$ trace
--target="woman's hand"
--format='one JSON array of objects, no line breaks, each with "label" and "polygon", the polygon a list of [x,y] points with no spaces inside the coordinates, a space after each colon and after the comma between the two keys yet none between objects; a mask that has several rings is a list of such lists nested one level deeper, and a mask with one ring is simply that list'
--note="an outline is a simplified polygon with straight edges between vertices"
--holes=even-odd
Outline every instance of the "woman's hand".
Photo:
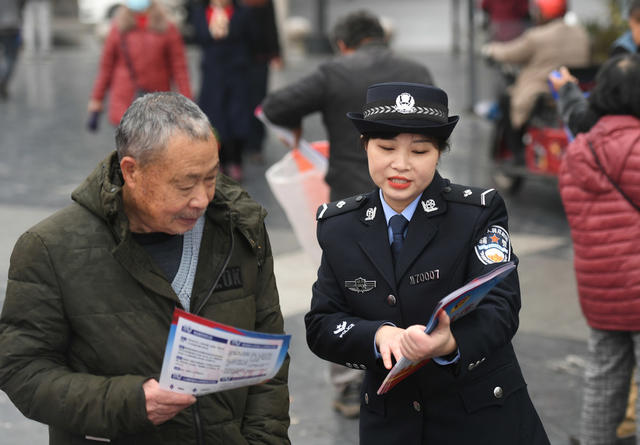
[{"label": "woman's hand", "polygon": [[450,320],[446,313],[442,312],[439,317],[438,324],[435,330],[430,334],[424,333],[425,325],[413,325],[405,329],[385,325],[379,328],[375,337],[376,344],[381,355],[386,369],[392,369],[392,355],[397,362],[402,356],[412,361],[419,361],[429,358],[445,356],[457,350],[457,343],[450,329]]},{"label": "woman's hand", "polygon": [[437,328],[430,335],[424,332],[425,326],[421,325],[414,325],[407,328],[402,336],[400,340],[400,348],[403,356],[412,361],[420,361],[429,358],[445,356],[454,352],[457,348],[457,343],[450,329],[450,320],[448,315],[443,311],[439,316]]}]

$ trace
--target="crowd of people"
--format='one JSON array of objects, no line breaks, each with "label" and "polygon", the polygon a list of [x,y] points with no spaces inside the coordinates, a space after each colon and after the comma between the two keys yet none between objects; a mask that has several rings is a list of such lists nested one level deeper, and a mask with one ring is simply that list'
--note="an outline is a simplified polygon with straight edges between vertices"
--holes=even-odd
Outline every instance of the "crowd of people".
[{"label": "crowd of people", "polygon": [[[169,328],[175,308],[238,328],[268,334],[285,333],[264,209],[242,189],[244,155],[260,156],[264,130],[252,114],[258,104],[271,122],[289,128],[300,139],[305,116],[320,111],[330,144],[327,179],[332,199],[317,210],[317,239],[323,253],[305,322],[307,346],[330,364],[335,409],[346,417],[359,417],[360,444],[484,443],[545,445],[551,443],[529,394],[512,342],[518,329],[521,298],[517,269],[495,284],[472,312],[453,323],[446,311],[439,314],[435,329],[425,332],[424,319],[449,292],[505,263],[520,264],[511,242],[507,205],[497,190],[453,183],[437,171],[460,117],[449,112],[449,97],[426,66],[393,53],[379,18],[366,11],[351,12],[336,23],[331,37],[338,54],[295,83],[267,93],[269,67],[282,64],[273,4],[270,0],[210,0],[195,4],[190,13],[201,54],[201,85],[193,95],[182,36],[155,0],[127,0],[117,10],[104,44],[87,111],[98,117],[108,94],[108,120],[115,128],[115,148],[73,192],[71,204],[27,230],[14,245],[0,322],[0,387],[25,416],[48,425],[50,444],[109,442],[147,444],[289,444],[288,356],[275,377],[263,383],[196,397],[161,388],[158,381]],[[640,0],[628,3],[629,30],[612,45],[611,58],[600,67],[590,97],[584,98],[570,69],[590,64],[589,36],[581,25],[563,21],[569,7],[565,0],[512,2],[509,12],[490,1],[481,2],[491,21],[490,42],[482,52],[491,59],[521,65],[518,77],[504,104],[516,158],[522,155],[521,132],[539,95],[549,91],[548,81],[559,94],[559,112],[576,138],[565,151],[558,185],[571,230],[580,303],[590,329],[579,445],[614,444],[636,383],[629,384],[640,363],[640,250],[636,241],[640,233]],[[47,11],[46,0],[2,1],[13,14],[0,17],[0,43],[5,49],[8,68],[0,72],[0,97],[6,95],[23,6]],[[388,372],[402,357],[422,365],[388,394],[377,393]],[[50,43],[41,38],[41,52],[48,52]]]}]

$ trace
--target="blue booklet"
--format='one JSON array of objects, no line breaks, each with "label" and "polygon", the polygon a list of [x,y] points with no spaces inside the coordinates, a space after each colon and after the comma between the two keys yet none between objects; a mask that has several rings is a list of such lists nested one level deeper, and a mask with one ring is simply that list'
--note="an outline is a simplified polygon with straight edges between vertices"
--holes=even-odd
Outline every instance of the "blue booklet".
[{"label": "blue booklet", "polygon": [[[440,300],[425,327],[425,333],[429,334],[436,328],[440,314],[443,310],[448,314],[452,323],[475,309],[491,289],[516,268],[514,262],[507,262],[497,267],[490,272],[474,279],[465,285],[452,292]],[[418,362],[413,362],[403,357],[396,363],[378,389],[377,394],[381,395],[387,392],[402,380],[429,362],[429,358]]]}]

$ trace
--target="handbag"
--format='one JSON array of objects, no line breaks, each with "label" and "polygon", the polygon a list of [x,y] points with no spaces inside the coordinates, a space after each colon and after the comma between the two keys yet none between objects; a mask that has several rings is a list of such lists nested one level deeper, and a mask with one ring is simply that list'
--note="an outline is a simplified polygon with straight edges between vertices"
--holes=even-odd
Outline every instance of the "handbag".
[{"label": "handbag", "polygon": [[590,149],[594,157],[596,163],[598,167],[601,171],[606,177],[609,181],[618,191],[636,210],[640,212],[640,205],[636,204],[618,185],[607,173],[602,166],[598,158],[594,149],[591,141],[587,141]]},{"label": "handbag", "polygon": [[130,59],[126,43],[126,34],[123,34],[121,40],[121,49],[132,81],[134,85],[135,89],[133,100],[134,100],[150,92],[140,87],[137,81],[134,68],[131,59]]}]

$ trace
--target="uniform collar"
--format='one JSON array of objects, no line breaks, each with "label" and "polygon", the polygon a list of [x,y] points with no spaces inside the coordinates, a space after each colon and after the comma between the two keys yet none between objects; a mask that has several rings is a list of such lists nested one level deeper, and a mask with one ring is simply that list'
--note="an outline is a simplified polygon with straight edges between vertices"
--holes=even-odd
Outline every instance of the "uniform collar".
[{"label": "uniform collar", "polygon": [[[390,218],[398,213],[389,206],[386,202],[383,196],[381,189],[378,189],[381,204],[387,224],[388,226]],[[407,221],[411,221],[421,196],[417,196],[401,213],[407,220]]]},{"label": "uniform collar", "polygon": [[[449,183],[449,181],[441,177],[436,170],[433,180],[418,198],[417,198],[401,213],[410,221],[418,215],[424,215],[429,218],[446,212],[446,201],[443,196],[442,193]],[[370,194],[369,204],[362,207],[360,220],[365,224],[369,225],[378,220],[384,220],[386,227],[390,218],[397,213],[385,202],[380,191],[376,193],[375,191]],[[405,211],[409,211],[408,215]]]}]

